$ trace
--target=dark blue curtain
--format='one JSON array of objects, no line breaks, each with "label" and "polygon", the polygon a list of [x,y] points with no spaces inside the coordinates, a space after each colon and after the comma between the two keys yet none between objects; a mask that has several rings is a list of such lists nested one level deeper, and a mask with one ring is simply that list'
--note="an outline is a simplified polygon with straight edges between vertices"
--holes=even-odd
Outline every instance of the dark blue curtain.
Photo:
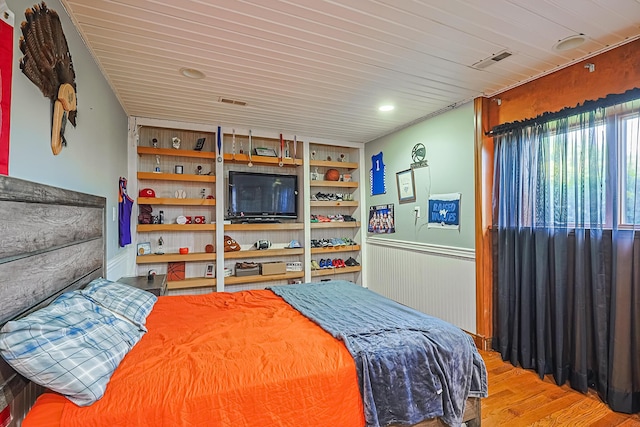
[{"label": "dark blue curtain", "polygon": [[539,375],[552,374],[559,385],[569,381],[573,388],[585,392],[590,386],[616,411],[631,413],[640,411],[640,233],[635,232],[640,222],[640,176],[637,172],[640,161],[640,101],[628,101],[618,104],[573,110],[505,128],[495,134],[494,199],[495,292],[496,296],[494,349],[513,364],[535,370]]}]

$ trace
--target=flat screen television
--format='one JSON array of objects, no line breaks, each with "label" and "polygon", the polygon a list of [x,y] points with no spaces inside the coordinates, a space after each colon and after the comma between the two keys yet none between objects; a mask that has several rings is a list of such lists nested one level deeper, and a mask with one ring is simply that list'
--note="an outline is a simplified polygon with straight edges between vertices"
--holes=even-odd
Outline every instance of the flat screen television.
[{"label": "flat screen television", "polygon": [[229,171],[229,183],[228,218],[233,220],[245,218],[250,219],[297,219],[297,200],[298,190],[297,183],[298,177],[294,175],[285,175],[251,172]]}]

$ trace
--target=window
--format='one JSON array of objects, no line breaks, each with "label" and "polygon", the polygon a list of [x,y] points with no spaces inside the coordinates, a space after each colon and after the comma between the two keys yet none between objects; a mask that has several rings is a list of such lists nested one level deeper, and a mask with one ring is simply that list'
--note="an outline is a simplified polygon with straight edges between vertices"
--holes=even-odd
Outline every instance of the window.
[{"label": "window", "polygon": [[620,187],[619,191],[621,204],[621,224],[626,225],[640,225],[640,174],[638,174],[638,168],[640,165],[640,113],[635,113],[621,118],[620,135],[619,139],[620,145]]}]

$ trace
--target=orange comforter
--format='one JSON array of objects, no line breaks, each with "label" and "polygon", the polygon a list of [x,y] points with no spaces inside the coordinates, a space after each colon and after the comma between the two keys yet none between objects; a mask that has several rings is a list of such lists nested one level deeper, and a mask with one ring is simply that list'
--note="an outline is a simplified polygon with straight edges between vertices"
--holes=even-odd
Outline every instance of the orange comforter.
[{"label": "orange comforter", "polygon": [[61,396],[49,393],[41,397],[23,423],[25,427],[147,426],[151,427],[202,426],[319,426],[364,427],[363,409],[353,360],[344,345],[307,319],[270,291],[260,290],[234,293],[214,293],[205,295],[160,297],[147,320],[148,332],[124,359],[113,375],[103,398],[89,407],[79,407]]}]

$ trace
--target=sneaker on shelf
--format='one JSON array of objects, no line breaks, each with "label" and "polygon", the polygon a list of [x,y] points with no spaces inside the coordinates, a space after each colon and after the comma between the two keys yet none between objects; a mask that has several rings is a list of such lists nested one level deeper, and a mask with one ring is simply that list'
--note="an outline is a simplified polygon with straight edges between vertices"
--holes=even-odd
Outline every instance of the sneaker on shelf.
[{"label": "sneaker on shelf", "polygon": [[345,261],[345,265],[351,267],[355,266],[359,266],[360,265],[354,258],[350,257]]},{"label": "sneaker on shelf", "polygon": [[292,240],[287,247],[287,248],[291,249],[298,248],[302,248],[302,247],[301,243],[297,240]]},{"label": "sneaker on shelf", "polygon": [[313,270],[317,270],[322,269],[316,260],[311,260],[311,269]]},{"label": "sneaker on shelf", "polygon": [[332,246],[337,247],[346,245],[342,239],[337,238],[333,238],[329,241],[331,241]]},{"label": "sneaker on shelf", "polygon": [[347,237],[343,237],[342,240],[344,241],[345,245],[350,246],[354,246],[358,244],[351,239],[352,238]]},{"label": "sneaker on shelf", "polygon": [[343,215],[343,220],[345,221],[352,222],[356,222],[356,219],[354,218],[350,215]]},{"label": "sneaker on shelf", "polygon": [[317,217],[317,216],[312,214],[311,217],[310,222],[315,223],[319,222],[318,218]]}]

